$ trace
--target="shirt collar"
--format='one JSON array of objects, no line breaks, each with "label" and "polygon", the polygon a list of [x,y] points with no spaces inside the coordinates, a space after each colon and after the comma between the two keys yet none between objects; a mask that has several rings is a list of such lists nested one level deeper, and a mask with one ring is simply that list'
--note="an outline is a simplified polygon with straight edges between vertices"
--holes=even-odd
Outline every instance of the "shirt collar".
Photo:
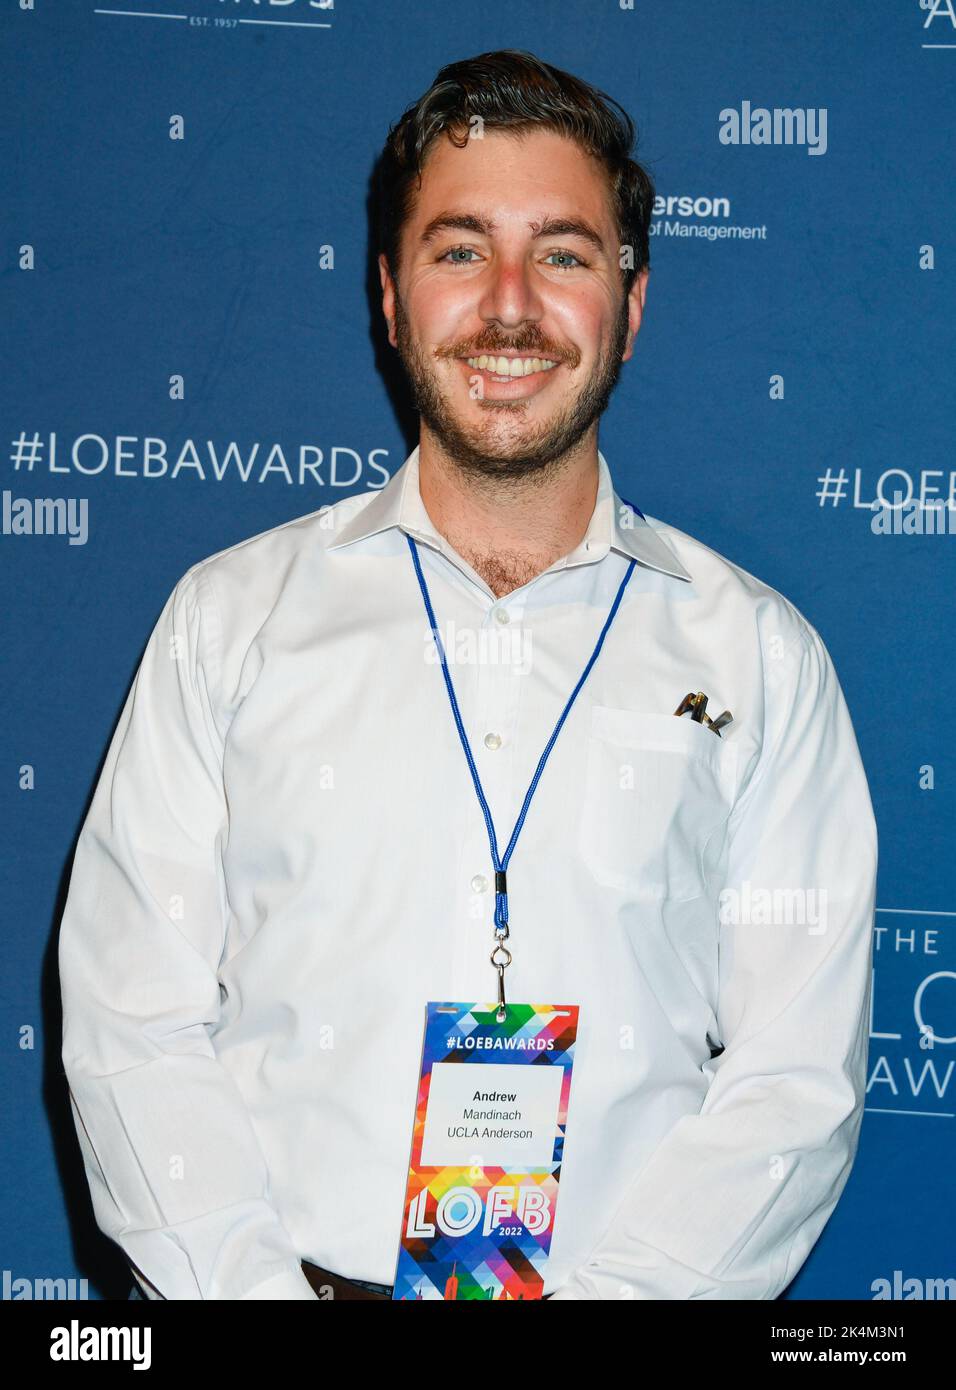
[{"label": "shirt collar", "polygon": [[[608,465],[602,453],[598,451],[599,483],[595,506],[585,535],[576,547],[550,568],[559,569],[602,559],[611,548],[646,566],[674,577],[690,581],[692,577],[680,563],[671,549],[636,507],[622,499],[614,487]],[[452,553],[448,542],[436,529],[422,501],[419,484],[419,445],[381,490],[343,526],[337,538],[328,548],[337,549],[396,526],[450,557]]]}]

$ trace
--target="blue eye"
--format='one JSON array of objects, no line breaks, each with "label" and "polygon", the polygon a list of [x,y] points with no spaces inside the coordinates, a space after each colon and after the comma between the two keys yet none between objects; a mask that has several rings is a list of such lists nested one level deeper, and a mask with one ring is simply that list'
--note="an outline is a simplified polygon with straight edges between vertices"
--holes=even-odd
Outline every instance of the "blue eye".
[{"label": "blue eye", "polygon": [[[565,251],[549,253],[549,256],[558,256],[569,257],[580,266],[584,264],[581,260],[572,253]],[[572,270],[576,266],[568,265],[559,265],[552,267],[561,270]]]},{"label": "blue eye", "polygon": [[[448,256],[453,256],[457,253],[464,253],[470,255],[476,254],[472,248],[460,246],[451,248],[440,260],[447,260]],[[473,261],[461,260],[451,260],[449,264],[454,265],[467,266],[473,264]]]}]

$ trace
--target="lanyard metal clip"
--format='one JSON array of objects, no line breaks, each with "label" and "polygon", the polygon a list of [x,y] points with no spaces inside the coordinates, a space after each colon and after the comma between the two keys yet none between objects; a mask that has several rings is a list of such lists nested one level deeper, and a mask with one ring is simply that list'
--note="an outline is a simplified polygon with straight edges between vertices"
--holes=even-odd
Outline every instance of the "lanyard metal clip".
[{"label": "lanyard metal clip", "polygon": [[503,940],[496,931],[496,943],[490,957],[491,962],[498,974],[498,1005],[496,1013],[496,1019],[499,1024],[505,1022],[506,1016],[504,969],[512,963],[512,955],[509,949],[503,944]]}]

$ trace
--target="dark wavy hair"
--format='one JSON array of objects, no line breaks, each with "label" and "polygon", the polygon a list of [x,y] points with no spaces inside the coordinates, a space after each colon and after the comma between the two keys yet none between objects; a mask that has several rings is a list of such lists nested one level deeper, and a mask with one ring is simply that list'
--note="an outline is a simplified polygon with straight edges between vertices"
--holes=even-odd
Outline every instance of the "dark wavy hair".
[{"label": "dark wavy hair", "polygon": [[384,253],[396,285],[402,229],[414,211],[414,199],[429,149],[442,133],[462,148],[469,138],[470,120],[480,116],[485,128],[522,131],[538,127],[552,130],[571,139],[601,164],[606,173],[622,246],[633,247],[633,266],[621,267],[625,294],[630,290],[638,272],[649,266],[649,230],[655,194],[651,175],[629,155],[635,136],[635,125],[622,106],[600,90],[525,51],[509,49],[486,53],[441,67],[429,89],[391,127],[376,169],[377,232],[380,252]]}]

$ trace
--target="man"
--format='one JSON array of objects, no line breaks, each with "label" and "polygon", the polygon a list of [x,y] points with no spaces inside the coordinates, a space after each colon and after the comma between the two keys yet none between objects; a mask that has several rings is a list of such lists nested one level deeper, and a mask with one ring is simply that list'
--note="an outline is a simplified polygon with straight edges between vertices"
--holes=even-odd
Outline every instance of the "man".
[{"label": "man", "polygon": [[[617,495],[598,443],[599,418],[639,330],[646,301],[652,184],[628,155],[634,130],[594,89],[528,55],[507,50],[451,65],[390,134],[380,175],[383,311],[421,413],[420,443],[387,485],[282,525],[193,565],[168,597],[131,690],[79,842],[60,943],[66,1072],[97,1220],[124,1250],[149,1298],[387,1297],[395,1274],[427,1000],[494,1000],[498,979],[488,955],[508,925],[508,999],[576,1003],[580,1019],[556,1221],[543,1292],[553,1299],[773,1299],[796,1274],[832,1212],[854,1161],[863,1106],[877,845],[868,789],[842,691],[820,635],[783,596],[685,533],[641,513]],[[527,808],[504,885],[462,740],[467,738],[499,846],[505,845],[561,712],[567,713]],[[675,718],[684,696],[701,692],[708,704]]]}]

